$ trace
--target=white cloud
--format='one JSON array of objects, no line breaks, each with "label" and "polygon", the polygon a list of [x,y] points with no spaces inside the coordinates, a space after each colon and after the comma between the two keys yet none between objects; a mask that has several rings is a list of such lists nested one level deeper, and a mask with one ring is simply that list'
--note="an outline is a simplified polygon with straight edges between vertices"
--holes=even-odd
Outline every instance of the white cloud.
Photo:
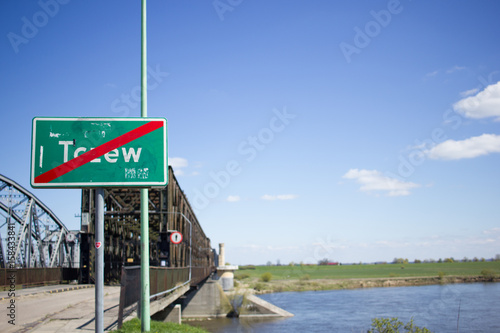
[{"label": "white cloud", "polygon": [[248,248],[253,250],[266,251],[283,251],[298,250],[301,248],[298,246],[279,246],[269,245],[251,244],[248,244],[239,246],[241,248]]},{"label": "white cloud", "polygon": [[231,202],[237,202],[241,200],[240,196],[236,195],[229,195],[226,200],[226,201]]},{"label": "white cloud", "polygon": [[447,70],[446,72],[447,74],[451,74],[457,71],[460,71],[466,68],[467,67],[459,66],[455,66],[452,68]]},{"label": "white cloud", "polygon": [[279,200],[292,200],[297,198],[299,196],[291,194],[277,195],[266,195],[268,194],[261,196],[261,199],[270,201]]},{"label": "white cloud", "polygon": [[467,158],[472,158],[493,153],[500,153],[500,135],[490,134],[483,134],[483,135],[460,141],[450,140],[452,139],[443,142],[426,151],[429,158],[434,159],[455,160]]},{"label": "white cloud", "polygon": [[405,196],[410,194],[410,190],[414,188],[420,187],[420,185],[410,182],[403,181],[382,175],[382,173],[376,170],[354,169],[350,169],[343,177],[343,178],[356,180],[361,186],[360,190],[365,192],[382,191],[386,191],[388,196]]},{"label": "white cloud", "polygon": [[426,77],[433,77],[437,75],[438,73],[437,69],[436,71],[431,72],[426,74]]},{"label": "white cloud", "polygon": [[479,88],[474,88],[460,93],[460,94],[462,97],[466,97],[476,94],[478,91],[479,93]]},{"label": "white cloud", "polygon": [[456,66],[453,67],[447,70],[436,70],[432,72],[429,72],[425,74],[425,77],[429,78],[434,77],[441,73],[452,74],[452,73],[466,69],[466,67],[456,65]]},{"label": "white cloud", "polygon": [[174,170],[176,176],[184,175],[184,170],[182,169],[188,166],[188,162],[187,159],[178,157],[169,157],[168,159],[168,163]]},{"label": "white cloud", "polygon": [[483,231],[483,234],[495,234],[493,235],[498,234],[500,237],[500,228],[498,227],[494,227],[494,228],[487,230]]},{"label": "white cloud", "polygon": [[482,91],[473,96],[470,96],[462,99],[453,105],[454,110],[466,117],[476,119],[492,117],[497,117],[496,120],[500,120],[500,81],[495,84],[489,85]]},{"label": "white cloud", "polygon": [[297,198],[299,196],[291,194],[286,194],[284,195],[277,195],[277,199],[280,200],[292,200]]}]

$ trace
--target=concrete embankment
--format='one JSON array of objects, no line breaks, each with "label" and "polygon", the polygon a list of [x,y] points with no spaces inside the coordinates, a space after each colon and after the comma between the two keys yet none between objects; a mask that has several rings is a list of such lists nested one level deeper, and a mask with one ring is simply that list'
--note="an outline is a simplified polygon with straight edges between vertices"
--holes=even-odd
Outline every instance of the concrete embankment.
[{"label": "concrete embankment", "polygon": [[263,300],[256,296],[252,294],[247,294],[246,297],[247,304],[244,312],[239,315],[241,317],[293,317],[293,314],[274,305],[268,302]]},{"label": "concrete embankment", "polygon": [[244,289],[228,292],[224,292],[217,281],[208,279],[199,290],[192,291],[186,294],[181,303],[182,307],[182,319],[197,319],[232,316],[251,317],[290,317],[294,315],[286,311],[253,295],[253,290],[248,289]]}]

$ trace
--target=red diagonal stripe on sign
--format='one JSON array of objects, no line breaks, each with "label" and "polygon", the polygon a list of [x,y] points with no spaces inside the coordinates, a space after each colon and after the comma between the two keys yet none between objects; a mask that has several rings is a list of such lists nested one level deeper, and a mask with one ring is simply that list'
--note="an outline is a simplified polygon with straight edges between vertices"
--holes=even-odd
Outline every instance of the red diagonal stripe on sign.
[{"label": "red diagonal stripe on sign", "polygon": [[150,121],[141,126],[105,143],[54,168],[34,178],[34,183],[47,183],[101,156],[109,152],[141,137],[163,126],[163,121]]}]

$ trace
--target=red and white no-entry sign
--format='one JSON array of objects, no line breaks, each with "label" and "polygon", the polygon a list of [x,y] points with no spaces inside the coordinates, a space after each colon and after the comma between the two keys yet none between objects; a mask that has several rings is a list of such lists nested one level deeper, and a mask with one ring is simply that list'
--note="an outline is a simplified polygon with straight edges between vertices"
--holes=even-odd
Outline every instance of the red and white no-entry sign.
[{"label": "red and white no-entry sign", "polygon": [[174,232],[170,235],[170,239],[172,243],[176,244],[180,244],[182,242],[183,238],[182,234],[179,232]]}]

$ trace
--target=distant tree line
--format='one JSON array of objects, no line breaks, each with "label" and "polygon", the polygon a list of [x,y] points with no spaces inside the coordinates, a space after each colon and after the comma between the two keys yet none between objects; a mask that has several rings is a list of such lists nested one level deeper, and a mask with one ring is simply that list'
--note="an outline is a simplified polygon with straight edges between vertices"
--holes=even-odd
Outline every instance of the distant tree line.
[{"label": "distant tree line", "polygon": [[[426,259],[422,260],[418,259],[414,259],[413,263],[417,264],[422,263],[442,263],[465,262],[475,262],[496,261],[500,261],[500,254],[498,254],[493,258],[487,260],[483,257],[480,258],[476,257],[469,259],[467,256],[460,260],[457,260],[452,257],[442,259],[441,257],[437,260],[433,259]],[[317,262],[317,265],[341,265],[339,262],[333,261],[327,258],[323,258]],[[391,264],[409,264],[410,262],[408,258],[394,258]],[[295,266],[312,265],[310,264],[305,264],[301,261],[299,265],[292,260],[287,266]],[[274,266],[282,266],[279,258]],[[268,266],[273,266],[273,262],[269,261],[265,264]],[[388,262],[382,261],[379,261],[374,264],[385,264]],[[358,263],[362,265],[362,262]],[[246,266],[252,266],[251,264]]]}]

